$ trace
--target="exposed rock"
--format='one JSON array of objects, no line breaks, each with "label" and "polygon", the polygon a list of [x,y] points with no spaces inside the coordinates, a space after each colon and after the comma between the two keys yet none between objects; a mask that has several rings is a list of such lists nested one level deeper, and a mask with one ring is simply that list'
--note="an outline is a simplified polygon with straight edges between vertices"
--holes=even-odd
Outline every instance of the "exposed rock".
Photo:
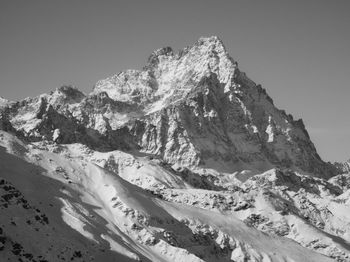
[{"label": "exposed rock", "polygon": [[150,57],[147,65],[142,71],[132,70],[125,71],[97,83],[92,93],[86,96],[74,87],[64,86],[47,95],[26,99],[10,107],[3,117],[3,129],[9,129],[7,120],[13,128],[29,141],[38,141],[42,139],[53,140],[58,143],[70,143],[79,142],[98,150],[135,149],[145,153],[159,156],[167,162],[185,167],[207,167],[212,162],[220,164],[230,172],[243,170],[248,166],[264,172],[274,166],[297,168],[312,173],[317,176],[328,178],[336,174],[336,168],[321,160],[301,120],[295,120],[283,111],[275,108],[271,99],[260,85],[257,85],[238,69],[237,63],[228,54],[221,40],[216,37],[200,38],[197,43],[176,54],[169,47],[157,50]]},{"label": "exposed rock", "polygon": [[208,261],[350,261],[350,168],[348,163],[332,165],[323,161],[319,156],[301,120],[297,120],[276,107],[266,91],[241,72],[236,61],[229,56],[221,40],[216,37],[199,38],[195,44],[176,53],[169,47],[159,49],[152,53],[143,70],[128,70],[97,82],[91,94],[85,94],[72,86],[61,86],[51,93],[13,103],[0,98],[0,173],[4,178],[0,182],[0,257],[7,261],[191,261],[195,262]]}]

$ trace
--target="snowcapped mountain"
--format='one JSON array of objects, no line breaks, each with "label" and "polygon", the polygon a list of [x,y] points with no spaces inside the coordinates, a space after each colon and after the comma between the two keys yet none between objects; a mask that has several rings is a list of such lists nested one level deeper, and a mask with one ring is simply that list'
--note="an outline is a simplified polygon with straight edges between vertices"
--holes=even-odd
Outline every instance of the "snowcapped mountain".
[{"label": "snowcapped mountain", "polygon": [[320,158],[302,122],[276,108],[265,89],[255,83],[239,70],[237,62],[229,56],[221,40],[216,37],[200,38],[195,44],[176,53],[169,47],[155,50],[142,70],[128,70],[98,82],[90,94],[85,94],[71,86],[63,86],[50,93],[16,102],[0,99],[0,141],[1,207],[0,254],[11,262],[19,258],[25,261],[57,261],[66,260],[91,261],[350,261],[350,207],[349,174],[339,174],[340,168],[325,162]]}]

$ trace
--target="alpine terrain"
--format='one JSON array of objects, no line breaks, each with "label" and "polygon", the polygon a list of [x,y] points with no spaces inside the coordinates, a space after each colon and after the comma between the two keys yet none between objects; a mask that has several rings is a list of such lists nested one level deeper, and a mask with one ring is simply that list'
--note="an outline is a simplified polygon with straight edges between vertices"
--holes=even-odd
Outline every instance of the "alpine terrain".
[{"label": "alpine terrain", "polygon": [[322,161],[302,121],[275,107],[273,101],[264,88],[252,81],[229,55],[219,38],[199,38],[195,44],[175,53],[169,46],[154,51],[142,70],[127,70],[97,82],[90,94],[85,94],[72,86],[62,86],[49,93],[15,102],[0,98],[0,261],[174,261],[179,262],[224,261],[274,261],[297,262],[350,261],[350,163],[333,164]]}]

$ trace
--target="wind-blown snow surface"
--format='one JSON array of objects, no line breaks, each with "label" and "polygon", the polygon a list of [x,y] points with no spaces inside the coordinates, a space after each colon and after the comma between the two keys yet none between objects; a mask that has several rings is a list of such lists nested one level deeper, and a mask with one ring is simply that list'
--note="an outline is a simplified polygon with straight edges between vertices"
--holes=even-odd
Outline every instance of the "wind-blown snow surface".
[{"label": "wind-blown snow surface", "polygon": [[200,38],[195,45],[188,47],[176,54],[169,48],[159,49],[152,54],[143,70],[129,70],[98,82],[90,94],[85,94],[70,86],[63,86],[50,93],[18,102],[0,101],[0,258],[6,261],[155,261],[265,261],[350,261],[350,176],[345,164],[337,167],[323,161],[319,156],[302,122],[276,108],[264,89],[257,85],[238,69],[238,65],[227,53],[218,37]]},{"label": "wind-blown snow surface", "polygon": [[[258,261],[333,261],[327,257],[305,248],[293,241],[275,234],[266,234],[242,222],[243,213],[238,211],[220,212],[220,203],[217,207],[211,204],[205,208],[196,207],[195,202],[213,201],[212,195],[222,195],[235,201],[237,192],[222,192],[200,189],[194,189],[192,185],[181,180],[178,174],[145,157],[137,157],[118,151],[103,153],[92,151],[79,144],[74,144],[65,146],[47,145],[41,143],[25,144],[6,132],[0,132],[0,139],[1,198],[1,256],[14,262],[16,258],[54,261],[58,261],[62,258],[86,261],[129,261],[133,260],[152,261]],[[310,238],[320,238],[319,242],[340,251],[348,249],[345,243],[341,243],[292,214],[281,220],[288,226],[288,222],[295,224],[294,232],[287,232],[283,235],[294,234],[308,245],[308,240],[297,231],[304,227],[311,232],[306,235]],[[274,223],[282,223],[277,210],[262,196],[258,196],[256,210],[276,221],[270,221],[272,228]],[[166,201],[149,192],[150,189],[169,190],[166,194],[183,195],[172,202]],[[118,167],[119,175],[97,165],[105,165],[111,156],[124,165]],[[136,186],[126,180],[137,182],[143,179],[150,182],[142,183],[148,190]],[[245,210],[251,214],[255,212]]]}]

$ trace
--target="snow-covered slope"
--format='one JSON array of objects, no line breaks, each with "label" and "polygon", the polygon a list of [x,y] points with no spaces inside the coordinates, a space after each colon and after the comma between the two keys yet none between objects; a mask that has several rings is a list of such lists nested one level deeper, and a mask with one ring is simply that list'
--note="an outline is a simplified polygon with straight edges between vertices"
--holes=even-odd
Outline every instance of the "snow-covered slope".
[{"label": "snow-covered slope", "polygon": [[[172,190],[173,195],[179,190],[186,194],[192,194],[198,189],[197,197],[208,191],[194,188],[187,183],[181,183],[175,173],[171,173],[153,161],[143,157],[133,157],[121,152],[111,152],[109,156],[94,151],[85,151],[83,146],[76,144],[62,147],[37,143],[27,145],[5,132],[1,132],[0,137],[1,150],[0,154],[1,186],[1,194],[2,256],[13,261],[18,258],[57,261],[62,258],[84,261],[127,261],[131,260],[154,261],[257,261],[330,261],[332,260],[305,248],[293,241],[274,234],[265,234],[245,223],[236,215],[221,213],[214,209],[208,210],[191,205],[163,200],[146,190],[129,183],[120,176],[94,164],[92,158],[99,164],[101,159],[108,159],[112,155],[127,166],[122,168],[123,176],[132,179],[133,168],[139,168],[160,181],[152,186],[161,190]],[[330,244],[336,250],[343,250],[347,248],[325,236],[325,243]],[[168,175],[158,176],[163,172]],[[202,196],[203,201],[209,197]]]},{"label": "snow-covered slope", "polygon": [[339,174],[340,168],[325,162],[320,158],[302,122],[276,108],[264,89],[248,78],[228,54],[222,42],[216,37],[200,38],[194,45],[176,53],[169,47],[155,50],[142,70],[128,70],[98,82],[90,94],[85,94],[72,86],[63,86],[50,93],[16,102],[0,100],[0,199],[1,206],[0,227],[0,258],[10,261],[76,261],[316,261],[350,261],[350,208],[349,173]]}]

